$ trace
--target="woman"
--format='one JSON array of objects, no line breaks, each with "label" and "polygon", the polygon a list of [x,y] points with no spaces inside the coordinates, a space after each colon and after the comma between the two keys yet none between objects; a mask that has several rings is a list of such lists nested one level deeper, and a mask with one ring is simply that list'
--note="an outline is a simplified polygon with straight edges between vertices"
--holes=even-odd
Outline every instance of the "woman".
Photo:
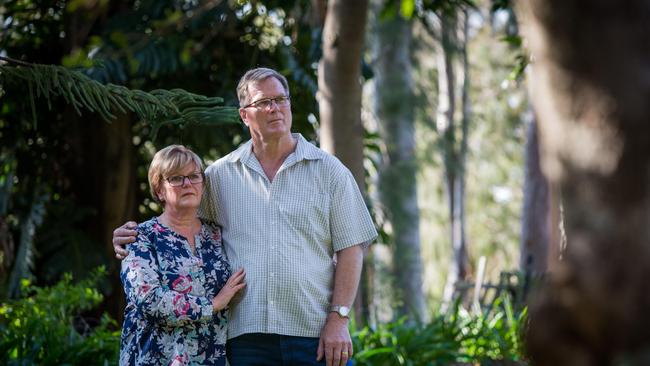
[{"label": "woman", "polygon": [[231,275],[222,245],[220,228],[212,223],[201,221],[197,214],[203,191],[203,167],[200,158],[190,150],[180,145],[173,145],[160,150],[153,158],[148,174],[150,187],[153,198],[163,205],[163,214],[138,225],[137,241],[128,245],[129,254],[122,263],[121,277],[126,295],[127,303],[121,340],[120,365],[225,365],[226,317],[226,307],[234,295],[245,286],[243,269]]}]

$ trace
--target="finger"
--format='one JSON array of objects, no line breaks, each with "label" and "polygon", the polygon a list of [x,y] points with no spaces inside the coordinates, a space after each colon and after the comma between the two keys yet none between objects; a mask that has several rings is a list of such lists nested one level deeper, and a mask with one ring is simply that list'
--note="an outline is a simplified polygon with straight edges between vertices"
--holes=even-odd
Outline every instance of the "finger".
[{"label": "finger", "polygon": [[246,285],[247,284],[244,283],[240,284],[233,286],[233,293],[235,293],[244,288]]},{"label": "finger", "polygon": [[[326,345],[325,356],[326,354],[326,365],[329,366],[338,365],[340,354],[340,349],[336,350],[335,350],[333,346],[330,346]],[[334,362],[336,359],[336,365]]]},{"label": "finger", "polygon": [[114,250],[118,259],[122,259],[126,257],[126,255],[127,257],[129,252],[122,247],[120,246],[114,246]]},{"label": "finger", "polygon": [[317,350],[317,361],[319,361],[323,358],[324,354],[323,344],[322,339],[319,339],[319,342]]},{"label": "finger", "polygon": [[237,277],[245,277],[245,272],[243,268],[239,270],[234,274]]},{"label": "finger", "polygon": [[344,347],[341,352],[341,356],[339,366],[345,366],[350,358],[351,358],[349,351],[347,351]]},{"label": "finger", "polygon": [[245,276],[244,275],[240,273],[241,274],[234,275],[229,278],[228,282],[229,282],[234,285],[242,282],[245,280]]}]

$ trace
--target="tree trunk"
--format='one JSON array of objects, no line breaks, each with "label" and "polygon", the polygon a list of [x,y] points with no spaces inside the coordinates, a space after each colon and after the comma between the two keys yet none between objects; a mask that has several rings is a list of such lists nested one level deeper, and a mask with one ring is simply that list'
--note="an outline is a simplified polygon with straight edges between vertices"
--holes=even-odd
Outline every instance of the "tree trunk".
[{"label": "tree trunk", "polygon": [[[468,128],[470,120],[469,87],[469,70],[466,51],[467,35],[467,14],[459,10],[452,14],[446,14],[438,19],[437,28],[440,39],[440,46],[437,51],[438,65],[438,87],[439,97],[437,121],[437,126],[440,133],[445,175],[445,185],[447,194],[450,223],[450,240],[453,254],[448,271],[447,279],[443,295],[443,303],[448,304],[453,300],[456,283],[465,279],[468,274],[468,257],[465,233],[465,164],[467,148]],[[461,115],[457,122],[457,113]]]},{"label": "tree trunk", "polygon": [[539,118],[543,170],[549,179],[560,186],[568,243],[561,261],[553,271],[530,312],[529,352],[536,365],[573,365],[649,364],[650,320],[646,313],[650,307],[650,224],[650,102],[650,79],[645,76],[650,64],[650,4],[646,1],[632,0],[623,4],[601,0],[586,2],[551,0],[531,0],[524,3],[528,38],[535,61],[532,77],[532,93]]},{"label": "tree trunk", "polygon": [[374,67],[376,71],[374,83],[375,91],[374,111],[379,123],[380,133],[386,148],[386,153],[379,172],[379,184],[380,200],[392,227],[393,263],[397,294],[396,298],[402,301],[397,310],[397,316],[410,315],[417,321],[426,320],[426,307],[423,289],[423,268],[420,245],[419,218],[416,183],[417,164],[415,154],[414,102],[411,57],[412,22],[398,15],[390,19],[381,19],[376,17],[376,37],[373,41]]},{"label": "tree trunk", "polygon": [[537,126],[534,113],[531,108],[529,116],[526,145],[525,150],[525,164],[524,201],[522,212],[522,223],[520,269],[527,274],[541,274],[547,270],[547,261],[549,254],[550,237],[551,231],[549,220],[550,210],[549,185],[541,170],[539,151]]},{"label": "tree trunk", "polygon": [[[363,165],[363,147],[364,130],[361,120],[361,52],[363,47],[368,4],[367,0],[352,1],[332,0],[327,3],[322,45],[323,53],[318,70],[318,81],[319,89],[318,96],[320,120],[320,142],[323,149],[339,158],[351,171],[361,191],[365,196],[365,173]],[[367,324],[371,296],[367,285],[373,281],[368,279],[373,264],[371,253],[366,253],[360,287],[354,306],[357,323],[363,325]],[[312,4],[319,9],[322,3],[317,1]]]}]

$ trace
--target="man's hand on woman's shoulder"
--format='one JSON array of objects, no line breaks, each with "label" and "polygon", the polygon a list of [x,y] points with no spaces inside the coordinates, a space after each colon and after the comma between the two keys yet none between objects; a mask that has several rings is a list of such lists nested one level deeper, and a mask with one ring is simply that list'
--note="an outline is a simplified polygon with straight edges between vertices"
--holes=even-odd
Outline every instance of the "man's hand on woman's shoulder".
[{"label": "man's hand on woman's shoulder", "polygon": [[115,253],[117,259],[122,260],[128,255],[128,251],[124,247],[125,245],[136,241],[137,231],[135,230],[137,227],[137,222],[129,221],[114,230],[113,235],[112,241]]}]

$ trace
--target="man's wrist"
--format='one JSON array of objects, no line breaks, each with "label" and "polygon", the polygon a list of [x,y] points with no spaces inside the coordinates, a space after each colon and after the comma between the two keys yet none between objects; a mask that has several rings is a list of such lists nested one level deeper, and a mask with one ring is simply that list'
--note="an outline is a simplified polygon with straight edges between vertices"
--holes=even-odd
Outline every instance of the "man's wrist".
[{"label": "man's wrist", "polygon": [[342,305],[331,305],[328,310],[329,315],[330,314],[334,313],[337,315],[342,318],[349,319],[350,309],[348,306]]},{"label": "man's wrist", "polygon": [[327,316],[326,321],[327,323],[340,324],[338,325],[343,326],[347,327],[347,323],[348,325],[350,319],[347,317],[342,317],[338,314],[334,312],[329,312]]}]

